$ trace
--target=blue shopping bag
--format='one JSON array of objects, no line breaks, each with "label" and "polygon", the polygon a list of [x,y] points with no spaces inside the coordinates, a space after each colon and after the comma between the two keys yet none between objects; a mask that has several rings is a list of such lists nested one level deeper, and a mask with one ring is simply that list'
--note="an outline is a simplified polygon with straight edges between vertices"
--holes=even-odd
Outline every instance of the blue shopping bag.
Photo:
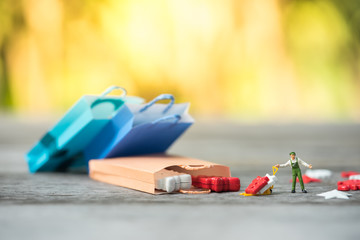
[{"label": "blue shopping bag", "polygon": [[[116,115],[124,112],[127,117],[126,120],[131,122],[132,116],[126,114],[128,110],[125,105],[125,100],[136,104],[142,102],[142,99],[133,97],[127,98],[125,89],[116,86],[112,86],[99,96],[87,95],[83,96],[77,101],[57,124],[43,136],[39,142],[27,153],[26,158],[31,173],[43,171],[57,171],[65,170],[71,163],[75,159],[81,154],[84,149],[92,140],[106,125]],[[119,97],[105,96],[115,89],[123,89],[123,95]]]},{"label": "blue shopping bag", "polygon": [[[133,116],[133,120],[124,127],[119,127],[125,125],[121,123],[121,117],[115,117],[103,130],[87,147],[84,151],[86,161],[93,159],[110,158],[115,157],[165,152],[171,145],[194,121],[188,113],[189,103],[179,104],[174,104],[174,97],[169,94],[162,94],[147,104],[144,105],[127,103],[126,105]],[[170,100],[170,104],[155,104],[157,101],[166,99]]]}]

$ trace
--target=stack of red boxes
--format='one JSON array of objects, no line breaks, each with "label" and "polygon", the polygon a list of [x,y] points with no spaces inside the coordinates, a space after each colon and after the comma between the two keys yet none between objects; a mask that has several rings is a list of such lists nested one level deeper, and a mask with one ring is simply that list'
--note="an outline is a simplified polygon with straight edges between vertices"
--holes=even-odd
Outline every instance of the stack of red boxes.
[{"label": "stack of red boxes", "polygon": [[353,190],[353,191],[360,190],[360,180],[347,180],[345,181],[340,181],[337,183],[338,187],[338,190],[342,191],[346,191]]},{"label": "stack of red boxes", "polygon": [[199,188],[210,189],[215,192],[240,191],[240,179],[235,177],[218,177],[198,176],[196,177],[192,176],[192,185]]},{"label": "stack of red boxes", "polygon": [[269,178],[265,176],[266,177],[261,177],[259,176],[253,180],[249,186],[245,189],[245,193],[250,194],[255,194],[259,192],[264,186],[266,186],[269,180]]}]

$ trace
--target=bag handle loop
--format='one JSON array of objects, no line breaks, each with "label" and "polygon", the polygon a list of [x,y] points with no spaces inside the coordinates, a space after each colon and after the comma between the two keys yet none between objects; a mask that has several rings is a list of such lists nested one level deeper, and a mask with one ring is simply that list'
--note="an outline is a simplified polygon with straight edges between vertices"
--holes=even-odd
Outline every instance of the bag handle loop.
[{"label": "bag handle loop", "polygon": [[113,86],[108,87],[100,96],[100,99],[104,98],[107,95],[114,90],[119,89],[123,91],[122,95],[119,96],[121,97],[125,97],[127,93],[126,89],[125,88],[113,85]]},{"label": "bag handle loop", "polygon": [[173,114],[175,115],[170,115],[162,117],[153,121],[152,120],[152,124],[159,123],[157,122],[173,119],[175,119],[175,123],[177,123],[181,118],[182,117],[178,114]]},{"label": "bag handle loop", "polygon": [[121,97],[125,97],[127,93],[126,89],[125,88],[113,85],[113,86],[108,87],[95,101],[91,104],[91,108],[95,107],[96,106],[102,102],[106,95],[113,91],[114,90],[119,89],[123,91],[122,95],[119,96]]},{"label": "bag handle loop", "polygon": [[164,109],[163,113],[165,113],[173,106],[174,102],[174,96],[170,94],[161,94],[148,103],[139,111],[140,113],[145,111],[146,110],[158,101],[163,100],[171,100],[167,107]]},{"label": "bag handle loop", "polygon": [[191,170],[191,171],[204,169],[213,167],[212,165],[208,166],[204,165],[177,165],[180,167],[187,170]]}]

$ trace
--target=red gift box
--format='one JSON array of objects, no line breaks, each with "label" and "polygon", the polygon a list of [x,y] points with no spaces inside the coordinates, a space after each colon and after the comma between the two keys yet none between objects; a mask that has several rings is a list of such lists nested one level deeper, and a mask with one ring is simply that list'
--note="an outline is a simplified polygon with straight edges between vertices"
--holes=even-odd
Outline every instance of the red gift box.
[{"label": "red gift box", "polygon": [[360,190],[360,180],[347,180],[345,181],[340,181],[337,183],[338,187],[338,190],[342,191],[346,191],[353,190],[353,191]]},{"label": "red gift box", "polygon": [[201,188],[201,183],[199,181],[199,177],[191,176],[192,180],[192,185],[196,187]]},{"label": "red gift box", "polygon": [[225,177],[222,177],[223,181],[223,190],[221,191],[226,192],[230,191],[229,190],[229,185],[230,181],[229,178]]},{"label": "red gift box", "polygon": [[210,189],[213,191],[218,192],[222,192],[224,188],[224,181],[222,177],[212,177],[211,180],[211,185]]},{"label": "red gift box", "polygon": [[351,188],[347,185],[338,185],[338,190],[341,191],[349,191],[350,189]]},{"label": "red gift box", "polygon": [[245,189],[245,193],[250,194],[255,194],[260,191],[263,187],[267,185],[267,183],[269,180],[269,178],[265,176],[266,177],[261,177],[259,176],[253,180],[249,186]]},{"label": "red gift box", "polygon": [[207,177],[203,177],[199,178],[201,184],[201,188],[210,189],[211,189],[211,187],[212,183],[211,178]]},{"label": "red gift box", "polygon": [[210,189],[215,192],[240,191],[240,179],[235,177],[218,177],[198,176],[196,177],[192,176],[192,185],[196,187],[201,188]]},{"label": "red gift box", "polygon": [[229,178],[225,178],[229,180],[229,191],[239,191],[241,186],[240,183],[240,179],[236,177],[227,177]]}]

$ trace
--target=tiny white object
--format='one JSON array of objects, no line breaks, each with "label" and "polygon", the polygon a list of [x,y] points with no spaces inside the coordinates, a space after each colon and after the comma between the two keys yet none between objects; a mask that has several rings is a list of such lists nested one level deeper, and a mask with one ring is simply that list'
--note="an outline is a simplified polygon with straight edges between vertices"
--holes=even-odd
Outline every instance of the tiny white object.
[{"label": "tiny white object", "polygon": [[[163,177],[161,178],[156,180],[156,185],[155,187],[156,189],[165,191],[169,193],[176,191],[178,191],[181,189],[190,189],[192,184],[191,175],[187,174],[184,174],[166,170],[161,173]],[[164,176],[169,175],[166,177]]]},{"label": "tiny white object", "polygon": [[161,189],[162,189],[169,193],[174,191],[175,190],[176,182],[175,184],[175,179],[172,177],[168,177],[164,179],[164,184]]},{"label": "tiny white object", "polygon": [[319,194],[316,195],[319,196],[325,197],[325,200],[334,198],[345,199],[349,199],[349,195],[350,196],[352,195],[341,191],[339,191],[335,189],[335,190],[330,191]]},{"label": "tiny white object", "polygon": [[349,180],[360,180],[360,174],[358,175],[351,175],[349,178]]},{"label": "tiny white object", "polygon": [[176,181],[174,177],[172,176],[156,180],[156,184],[155,188],[161,190],[165,191],[169,193],[175,191],[176,185]]},{"label": "tiny white object", "polygon": [[271,175],[267,174],[266,175],[269,179],[268,183],[260,190],[259,191],[259,192],[257,193],[262,194],[268,189],[276,183],[278,179],[277,178],[275,175]]},{"label": "tiny white object", "polygon": [[324,169],[319,169],[311,170],[313,169],[308,169],[307,171],[306,169],[305,175],[306,175],[311,178],[314,178],[322,180],[327,180],[331,178],[332,172],[330,170]]},{"label": "tiny white object", "polygon": [[181,190],[180,189],[180,182],[181,184],[180,177],[178,176],[173,176],[173,177],[175,180],[175,191]]},{"label": "tiny white object", "polygon": [[190,189],[192,184],[192,182],[191,175],[187,174],[182,174],[184,175],[179,175],[180,179],[180,189]]}]

